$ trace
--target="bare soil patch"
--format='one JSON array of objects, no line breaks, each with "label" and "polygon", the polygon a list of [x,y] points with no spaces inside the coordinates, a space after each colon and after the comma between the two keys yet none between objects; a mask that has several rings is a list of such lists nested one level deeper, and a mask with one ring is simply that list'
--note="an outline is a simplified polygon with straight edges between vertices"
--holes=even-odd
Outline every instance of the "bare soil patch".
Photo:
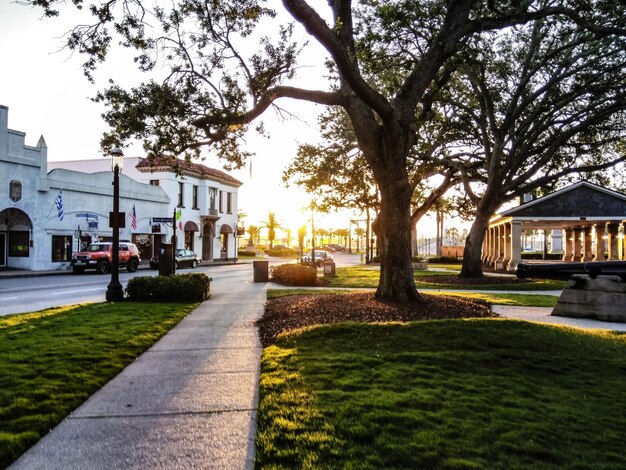
[{"label": "bare soil patch", "polygon": [[455,318],[483,318],[496,317],[488,303],[480,300],[448,296],[421,294],[424,302],[415,302],[407,304],[401,304],[375,299],[373,292],[359,293],[341,294],[313,294],[289,296],[268,300],[263,317],[258,322],[261,342],[264,348],[273,343],[278,334],[307,326],[345,322],[386,322],[395,321],[406,322],[424,320]]}]

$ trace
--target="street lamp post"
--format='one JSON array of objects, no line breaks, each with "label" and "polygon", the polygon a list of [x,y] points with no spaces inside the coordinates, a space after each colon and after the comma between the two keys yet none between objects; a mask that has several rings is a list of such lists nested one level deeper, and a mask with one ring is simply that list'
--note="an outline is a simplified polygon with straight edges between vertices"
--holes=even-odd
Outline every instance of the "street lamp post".
[{"label": "street lamp post", "polygon": [[115,147],[110,151],[113,175],[113,210],[110,214],[110,225],[112,229],[112,252],[111,275],[111,280],[107,287],[106,296],[107,302],[122,301],[124,296],[123,289],[119,279],[119,235],[120,223],[119,200],[119,175],[122,169],[124,156],[121,148]]}]

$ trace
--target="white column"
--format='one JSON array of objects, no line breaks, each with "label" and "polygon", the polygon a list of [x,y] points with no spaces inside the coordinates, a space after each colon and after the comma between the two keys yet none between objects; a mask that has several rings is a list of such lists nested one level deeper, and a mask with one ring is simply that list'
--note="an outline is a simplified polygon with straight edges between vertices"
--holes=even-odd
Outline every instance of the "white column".
[{"label": "white column", "polygon": [[619,260],[618,245],[618,224],[612,223],[607,225],[608,231],[608,244],[607,248],[608,254],[608,260]]},{"label": "white column", "polygon": [[581,254],[582,250],[582,242],[581,238],[582,234],[582,229],[577,227],[578,228],[574,228],[573,233],[574,240],[573,241],[573,261],[580,262],[582,258]]},{"label": "white column", "polygon": [[564,252],[563,261],[572,261],[573,255],[573,242],[572,238],[574,234],[572,229],[565,229]]},{"label": "white column", "polygon": [[593,257],[592,246],[592,226],[588,226],[584,228],[583,249],[584,253],[583,257],[583,261],[587,262],[592,261]]},{"label": "white column", "polygon": [[504,269],[507,269],[509,263],[511,259],[511,224],[506,222],[503,226],[504,230]]},{"label": "white column", "polygon": [[509,254],[510,260],[508,268],[509,271],[515,271],[518,263],[521,262],[521,235],[522,233],[521,222],[517,221],[512,221],[511,224],[510,255]]},{"label": "white column", "polygon": [[605,256],[604,254],[606,250],[606,241],[604,237],[605,231],[605,225],[603,224],[600,225],[596,224],[594,228],[595,228],[595,248],[594,261],[605,261]]}]

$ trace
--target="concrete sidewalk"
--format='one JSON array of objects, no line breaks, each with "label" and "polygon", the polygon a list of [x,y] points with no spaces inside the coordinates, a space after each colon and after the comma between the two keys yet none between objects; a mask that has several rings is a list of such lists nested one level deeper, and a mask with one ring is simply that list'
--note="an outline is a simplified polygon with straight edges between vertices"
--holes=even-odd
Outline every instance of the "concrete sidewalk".
[{"label": "concrete sidewalk", "polygon": [[626,331],[626,323],[610,322],[591,319],[565,317],[561,316],[551,316],[552,307],[528,307],[497,305],[493,305],[493,311],[503,317],[507,318],[524,320],[528,321],[575,327],[585,329],[600,329],[616,331]]},{"label": "concrete sidewalk", "polygon": [[266,285],[238,281],[224,283],[210,300],[203,303],[153,346],[90,398],[12,465],[10,469],[144,469],[151,468],[236,469],[253,468],[254,462],[259,366],[261,348],[254,322],[262,315],[266,297]]}]

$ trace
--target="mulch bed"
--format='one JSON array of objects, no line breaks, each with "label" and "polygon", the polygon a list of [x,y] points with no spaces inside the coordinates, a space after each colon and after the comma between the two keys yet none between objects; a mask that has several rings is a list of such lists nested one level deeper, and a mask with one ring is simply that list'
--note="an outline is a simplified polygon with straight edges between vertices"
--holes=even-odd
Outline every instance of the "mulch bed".
[{"label": "mulch bed", "polygon": [[483,318],[496,317],[488,303],[480,300],[461,298],[457,297],[422,294],[423,301],[406,304],[377,300],[372,292],[358,293],[307,295],[294,295],[268,300],[263,317],[257,322],[262,346],[266,347],[272,344],[280,333],[308,326],[344,322],[386,322],[395,321],[406,322],[424,320],[455,318]]},{"label": "mulch bed", "polygon": [[454,285],[511,285],[524,284],[529,282],[529,279],[522,279],[510,277],[488,276],[482,278],[474,279],[461,278],[456,275],[438,275],[434,276],[415,276],[416,282],[433,284]]}]

